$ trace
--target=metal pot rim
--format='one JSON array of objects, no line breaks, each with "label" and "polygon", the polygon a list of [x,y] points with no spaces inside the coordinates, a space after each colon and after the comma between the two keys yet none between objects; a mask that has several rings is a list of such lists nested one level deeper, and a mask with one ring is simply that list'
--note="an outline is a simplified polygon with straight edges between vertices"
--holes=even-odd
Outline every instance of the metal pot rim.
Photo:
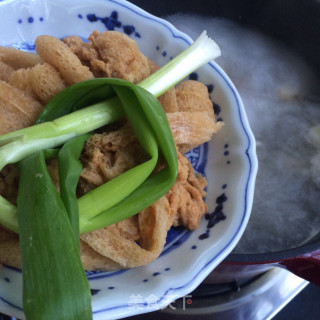
[{"label": "metal pot rim", "polygon": [[305,255],[312,255],[312,253],[320,249],[320,239],[318,238],[300,246],[288,249],[273,252],[261,253],[253,253],[235,254],[231,253],[223,262],[230,263],[238,263],[242,264],[249,263],[247,264],[254,263],[259,263],[257,264],[275,262],[293,258]]}]

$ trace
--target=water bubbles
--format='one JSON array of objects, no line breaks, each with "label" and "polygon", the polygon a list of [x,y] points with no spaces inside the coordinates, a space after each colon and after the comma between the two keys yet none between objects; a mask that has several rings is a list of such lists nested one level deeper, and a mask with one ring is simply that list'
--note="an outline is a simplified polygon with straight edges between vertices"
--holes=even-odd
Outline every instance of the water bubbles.
[{"label": "water bubbles", "polygon": [[320,98],[316,90],[320,87],[319,82],[312,70],[303,60],[288,49],[284,44],[258,32],[245,28],[225,19],[175,15],[166,18],[175,25],[195,39],[204,29],[218,42],[223,55],[217,59],[217,63],[224,69],[236,86],[243,100],[251,127],[257,140],[257,150],[259,166],[252,214],[247,228],[236,249],[237,253],[271,252],[298,246],[315,236],[320,231],[320,216],[318,206],[318,201],[320,194],[320,135],[315,134],[320,123]]}]

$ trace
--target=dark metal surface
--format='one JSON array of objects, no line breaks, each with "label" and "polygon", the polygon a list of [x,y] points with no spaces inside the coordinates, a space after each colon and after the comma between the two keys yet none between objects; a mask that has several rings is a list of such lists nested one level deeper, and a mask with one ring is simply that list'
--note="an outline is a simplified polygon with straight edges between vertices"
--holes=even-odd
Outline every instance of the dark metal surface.
[{"label": "dark metal surface", "polygon": [[[158,16],[164,16],[175,13],[195,13],[215,17],[225,17],[254,28],[278,38],[294,51],[303,56],[320,76],[320,3],[316,1],[310,1],[290,0],[286,1],[278,0],[241,0],[237,1],[229,0],[200,0],[196,2],[189,0],[166,0],[156,3],[143,0],[135,0],[130,1],[149,12]],[[298,247],[286,250],[275,252],[256,254],[232,254],[227,257],[226,261],[233,262],[247,263],[269,261],[278,261],[310,253],[320,248],[320,234],[304,245]]]},{"label": "dark metal surface", "polygon": [[[218,16],[232,19],[240,23],[260,30],[281,40],[290,48],[301,55],[314,69],[320,75],[320,2],[313,0],[306,1],[294,0],[284,1],[280,0],[200,0],[196,2],[189,0],[168,0],[160,1],[156,3],[142,0],[133,0],[131,1],[147,11],[158,16],[163,16],[180,12],[201,14],[214,17]],[[278,320],[287,319],[320,319],[320,292],[319,287],[312,285],[308,285],[294,300],[274,318]],[[320,233],[315,238],[304,245],[293,249],[265,254],[232,254],[225,260],[229,262],[242,262],[267,261],[281,260],[315,251],[320,248]]]},{"label": "dark metal surface", "polygon": [[313,0],[309,1],[293,0],[284,1],[282,0],[201,0],[197,1],[189,0],[163,0],[156,3],[151,1],[139,0],[130,1],[151,13],[160,16],[181,12],[196,13],[214,17],[218,16],[232,19],[245,25],[249,25],[258,28],[262,31],[277,37],[305,57],[315,68],[320,73],[320,43],[319,39],[320,31],[320,2]]}]

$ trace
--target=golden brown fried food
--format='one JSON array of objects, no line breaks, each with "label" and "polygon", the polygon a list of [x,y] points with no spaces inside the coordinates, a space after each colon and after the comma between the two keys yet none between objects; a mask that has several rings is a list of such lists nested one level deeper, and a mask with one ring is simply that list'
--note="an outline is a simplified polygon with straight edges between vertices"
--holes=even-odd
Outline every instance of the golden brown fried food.
[{"label": "golden brown fried food", "polygon": [[86,143],[82,153],[81,160],[83,164],[83,168],[79,184],[79,190],[81,194],[85,193],[98,186],[110,180],[120,174],[132,168],[145,161],[146,161],[147,157],[141,146],[139,144],[130,126],[127,125],[119,129],[108,133],[96,134],[91,137]]},{"label": "golden brown fried food", "polygon": [[[0,263],[11,266],[17,268],[21,268],[21,258],[19,240],[17,235],[0,227]],[[101,255],[95,251],[84,242],[80,240],[80,247],[81,259],[83,266],[85,270],[110,270],[108,271],[118,270],[122,268],[119,264],[116,263],[112,260]]]},{"label": "golden brown fried food", "polygon": [[138,241],[140,238],[140,233],[139,226],[138,215],[136,215],[121,221],[115,224],[115,227],[119,230],[119,234],[123,237],[129,240],[134,241]]},{"label": "golden brown fried food", "polygon": [[158,257],[162,251],[166,240],[167,230],[167,217],[165,211],[165,202],[163,198],[161,198],[152,205],[139,214],[140,245],[122,236],[114,225],[82,235],[81,238],[84,241],[97,252],[101,255],[110,259],[122,266],[124,268],[131,268],[136,267],[150,263]]},{"label": "golden brown fried food", "polygon": [[13,86],[23,91],[28,95],[34,99],[37,100],[37,98],[34,92],[33,91],[30,81],[30,71],[29,67],[28,69],[21,68],[13,72],[10,77],[8,83]]},{"label": "golden brown fried food", "polygon": [[37,64],[42,62],[41,58],[39,56],[35,54],[29,53],[10,47],[0,47],[0,60],[4,63],[10,66],[14,69],[16,70],[22,68],[27,68],[35,66]]},{"label": "golden brown fried food", "polygon": [[51,65],[47,63],[43,63],[27,69],[20,69],[12,73],[9,79],[9,83],[13,86],[18,88],[24,91],[29,95],[40,102],[44,105],[48,103],[54,96],[65,88],[64,82],[56,68]]},{"label": "golden brown fried food", "polygon": [[30,70],[30,83],[32,87],[33,91],[38,98],[44,105],[48,103],[53,97],[65,88],[64,82],[59,73],[57,69],[51,65],[47,63],[42,63],[44,64],[39,64],[34,67]]},{"label": "golden brown fried food", "polygon": [[0,226],[0,263],[6,264],[17,268],[21,267],[21,259],[19,242],[18,235],[10,231],[8,231]]},{"label": "golden brown fried food", "polygon": [[65,38],[64,41],[70,48],[85,64],[90,66],[90,68],[96,77],[108,77],[124,79],[134,83],[139,82],[150,74],[150,70],[148,60],[140,51],[135,41],[131,39],[126,35],[113,31],[108,31],[100,33],[94,31],[89,37],[90,43],[85,43],[77,37]]},{"label": "golden brown fried food", "polygon": [[2,80],[8,82],[10,76],[14,70],[12,67],[5,63],[0,60],[0,80]]},{"label": "golden brown fried food", "polygon": [[214,117],[213,106],[208,93],[207,87],[203,84],[197,81],[191,80],[187,80],[179,84],[176,89],[176,97],[178,105],[178,111],[186,111],[190,112],[197,111],[201,111],[205,112],[212,118]]},{"label": "golden brown fried food", "polygon": [[18,183],[19,179],[17,167],[13,164],[10,164],[6,166],[0,172],[0,194],[11,203],[16,204],[16,199],[18,191]]},{"label": "golden brown fried food", "polygon": [[[130,125],[126,125],[120,129],[107,133],[93,135],[86,143],[82,156],[82,161],[84,165],[79,186],[82,194],[106,182],[141,163],[147,159],[145,155],[143,157],[137,156],[144,153],[139,145]],[[204,189],[206,185],[205,179],[200,176],[195,176],[193,169],[187,158],[178,151],[178,178],[172,189],[166,196],[169,202],[169,209],[166,209],[168,217],[168,223],[167,227],[168,229],[173,225],[182,225],[194,229],[198,226],[200,219],[207,209],[203,199],[205,195]],[[117,227],[121,229],[119,224]]]},{"label": "golden brown fried food", "polygon": [[[80,255],[83,266],[85,270],[91,270],[89,271],[97,270],[104,271],[106,270],[111,271],[115,271],[121,269],[123,269],[123,267],[109,258],[106,257],[100,254],[92,248],[85,242],[81,240],[80,241]],[[1,257],[1,252],[0,255]]]},{"label": "golden brown fried food", "polygon": [[177,180],[173,186],[168,192],[165,197],[168,202],[166,209],[168,217],[168,229],[172,226],[184,226],[191,230],[193,230],[197,228],[203,215],[209,210],[203,199],[207,193],[204,190],[207,185],[206,179],[200,175],[195,175],[192,165],[187,158],[180,153],[178,153],[178,175]]},{"label": "golden brown fried food", "polygon": [[23,91],[12,86],[4,81],[0,81],[0,134],[3,134],[32,125],[38,115],[42,109],[42,105],[37,101],[33,99]]},{"label": "golden brown fried food", "polygon": [[59,72],[61,76],[69,85],[93,78],[94,77],[88,67],[84,66],[79,59],[71,50],[67,45],[55,37],[49,36],[38,36],[35,42],[36,46],[36,50],[40,57],[46,62],[50,64],[56,68]]},{"label": "golden brown fried food", "polygon": [[158,99],[161,104],[163,108],[166,113],[170,113],[179,111],[178,102],[177,103],[176,93],[176,89],[173,87],[160,96]]},{"label": "golden brown fried food", "polygon": [[221,122],[216,122],[214,118],[209,117],[207,112],[179,112],[167,113],[167,116],[174,140],[180,151],[184,153],[202,144],[211,140],[213,134],[218,132],[224,124]]},{"label": "golden brown fried food", "polygon": [[[80,60],[83,64],[89,66],[90,68],[90,61],[95,60],[99,60],[99,55],[98,51],[94,48],[92,42],[84,42],[80,37],[76,36],[70,36],[63,39],[63,41]],[[96,77],[100,75],[99,74],[95,74],[94,70],[92,70]],[[101,73],[100,76],[102,76]]]}]

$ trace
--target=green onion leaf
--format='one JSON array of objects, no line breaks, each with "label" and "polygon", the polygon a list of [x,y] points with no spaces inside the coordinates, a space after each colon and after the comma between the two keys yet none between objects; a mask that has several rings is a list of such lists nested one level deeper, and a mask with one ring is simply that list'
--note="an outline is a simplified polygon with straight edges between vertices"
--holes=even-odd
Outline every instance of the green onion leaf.
[{"label": "green onion leaf", "polygon": [[18,210],[20,245],[22,258],[23,288],[23,306],[27,319],[37,320],[74,319],[92,319],[90,288],[80,260],[80,255],[73,231],[65,207],[47,171],[43,152],[38,152],[19,162],[20,178],[18,200]]},{"label": "green onion leaf", "polygon": [[60,190],[60,196],[63,202],[69,217],[70,222],[75,236],[76,241],[79,245],[79,212],[78,203],[76,195],[76,191],[78,182],[82,169],[82,165],[79,160],[80,155],[84,144],[91,135],[87,134],[72,139],[65,143],[58,153],[59,182]]}]

